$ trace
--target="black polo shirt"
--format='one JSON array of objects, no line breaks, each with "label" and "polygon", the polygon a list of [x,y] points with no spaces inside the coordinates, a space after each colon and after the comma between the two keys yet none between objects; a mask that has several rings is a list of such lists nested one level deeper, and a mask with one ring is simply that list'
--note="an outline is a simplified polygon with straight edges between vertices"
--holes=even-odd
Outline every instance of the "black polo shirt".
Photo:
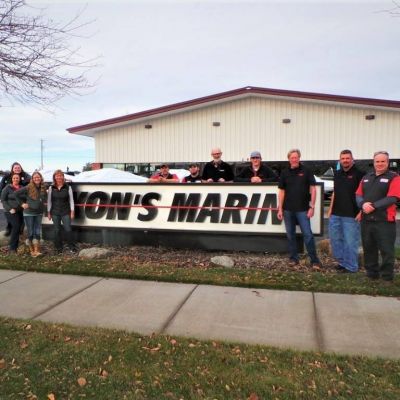
[{"label": "black polo shirt", "polygon": [[342,168],[334,172],[334,199],[332,211],[332,214],[342,217],[350,217],[354,218],[358,213],[359,209],[356,202],[356,197],[355,193],[364,174],[363,172],[358,169],[354,164],[348,171],[344,171]]},{"label": "black polo shirt", "polygon": [[310,186],[316,185],[315,177],[306,167],[300,164],[298,168],[288,168],[282,171],[279,181],[278,187],[285,191],[283,206],[284,210],[295,212],[306,211],[309,209],[310,195]]},{"label": "black polo shirt", "polygon": [[203,171],[202,178],[203,180],[207,180],[211,178],[214,182],[218,182],[221,177],[226,181],[233,181],[234,175],[231,167],[227,162],[222,161],[216,165],[213,161],[206,163]]}]

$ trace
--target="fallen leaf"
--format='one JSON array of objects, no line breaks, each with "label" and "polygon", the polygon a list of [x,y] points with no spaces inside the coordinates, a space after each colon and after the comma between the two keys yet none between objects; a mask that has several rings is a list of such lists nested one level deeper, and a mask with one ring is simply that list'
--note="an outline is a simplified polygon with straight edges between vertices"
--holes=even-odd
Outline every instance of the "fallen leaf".
[{"label": "fallen leaf", "polygon": [[5,359],[0,359],[0,369],[2,369],[6,367],[6,363]]},{"label": "fallen leaf", "polygon": [[83,377],[79,377],[77,381],[79,386],[82,387],[86,385],[87,383],[86,379]]},{"label": "fallen leaf", "polygon": [[178,342],[174,339],[171,339],[170,342],[174,347],[177,343]]},{"label": "fallen leaf", "polygon": [[101,369],[100,374],[101,377],[103,378],[107,378],[109,374],[105,369]]},{"label": "fallen leaf", "polygon": [[22,341],[24,342],[21,342],[20,347],[22,349],[24,349],[28,347],[28,345],[26,341]]},{"label": "fallen leaf", "polygon": [[50,400],[56,400],[56,398],[54,394],[52,393],[51,393],[47,395],[47,399]]},{"label": "fallen leaf", "polygon": [[249,397],[248,396],[247,400],[259,400],[259,398],[257,394],[253,392],[254,393],[251,393]]}]

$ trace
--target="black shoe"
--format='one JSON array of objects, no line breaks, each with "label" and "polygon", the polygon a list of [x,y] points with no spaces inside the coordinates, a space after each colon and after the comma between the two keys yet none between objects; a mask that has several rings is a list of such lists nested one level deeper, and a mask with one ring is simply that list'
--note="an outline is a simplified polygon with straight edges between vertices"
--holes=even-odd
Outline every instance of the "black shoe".
[{"label": "black shoe", "polygon": [[342,274],[348,273],[352,272],[343,267],[342,266],[339,270],[339,268],[337,269],[337,273],[341,273]]},{"label": "black shoe", "polygon": [[366,274],[366,277],[371,280],[378,280],[379,278],[379,276],[375,275],[370,275]]},{"label": "black shoe", "polygon": [[345,269],[342,265],[339,264],[335,266],[335,270],[339,272],[343,272],[341,271]]},{"label": "black shoe", "polygon": [[10,237],[11,231],[11,230],[8,226],[5,231],[4,236],[8,237],[9,235]]}]

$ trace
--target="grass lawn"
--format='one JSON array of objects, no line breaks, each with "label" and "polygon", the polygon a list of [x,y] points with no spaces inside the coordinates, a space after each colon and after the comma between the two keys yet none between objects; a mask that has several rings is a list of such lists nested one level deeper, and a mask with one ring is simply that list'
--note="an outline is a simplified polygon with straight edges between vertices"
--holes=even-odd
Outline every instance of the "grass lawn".
[{"label": "grass lawn", "polygon": [[37,400],[84,399],[108,400],[113,399],[282,399],[374,399],[396,400],[400,398],[400,361],[280,350],[267,347],[210,342],[163,336],[142,336],[114,330],[73,328],[68,326],[0,318],[0,398]]},{"label": "grass lawn", "polygon": [[108,259],[96,260],[81,259],[77,257],[61,257],[47,256],[35,259],[28,256],[0,256],[0,269],[5,269],[98,276],[131,279],[151,280],[189,283],[276,289],[308,291],[375,295],[386,296],[400,296],[400,276],[397,275],[392,285],[385,284],[381,281],[372,282],[366,279],[363,272],[352,274],[338,274],[331,270],[309,270],[300,272],[271,270],[256,267],[248,268],[218,268],[210,266],[195,266],[165,265],[136,263],[128,257],[117,257]]}]

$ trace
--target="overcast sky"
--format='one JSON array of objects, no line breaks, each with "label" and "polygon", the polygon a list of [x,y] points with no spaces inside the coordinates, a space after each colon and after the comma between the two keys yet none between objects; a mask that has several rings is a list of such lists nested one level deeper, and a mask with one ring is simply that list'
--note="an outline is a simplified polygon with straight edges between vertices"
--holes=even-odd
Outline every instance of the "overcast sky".
[{"label": "overcast sky", "polygon": [[395,5],[392,1],[243,1],[239,0],[207,1],[91,0],[87,2],[75,0],[27,0],[28,4],[46,7],[45,14],[57,20],[67,20],[83,9],[82,21],[94,20],[82,33],[88,37],[79,39],[80,53],[88,58],[99,57],[98,67],[90,73],[90,78],[97,81],[96,88],[83,97],[62,99],[54,113],[43,112],[33,105],[25,106],[2,103],[0,109],[0,169],[8,169],[11,163],[17,159],[26,170],[32,171],[40,165],[40,139],[44,139],[44,168],[81,169],[85,163],[95,161],[93,139],[69,134],[66,128],[242,87],[251,86],[376,98],[400,100],[400,14],[396,17],[385,11],[393,9]]}]

